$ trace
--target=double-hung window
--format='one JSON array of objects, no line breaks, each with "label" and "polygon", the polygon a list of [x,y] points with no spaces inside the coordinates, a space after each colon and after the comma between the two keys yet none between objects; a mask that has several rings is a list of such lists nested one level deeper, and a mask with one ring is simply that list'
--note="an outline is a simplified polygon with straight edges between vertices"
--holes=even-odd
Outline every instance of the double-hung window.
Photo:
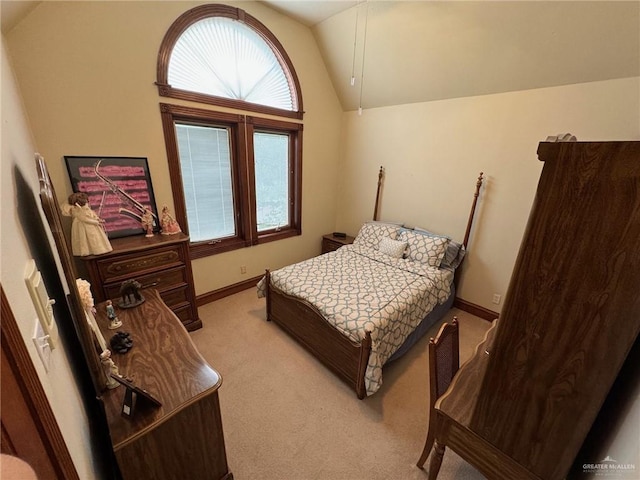
[{"label": "double-hung window", "polygon": [[161,114],[177,219],[190,235],[192,254],[194,258],[301,234],[302,105],[298,81],[288,56],[275,37],[262,24],[242,10],[222,5],[203,5],[186,12],[173,24],[165,36],[158,58],[158,89],[161,96],[196,102],[196,106],[172,103],[160,103]]}]

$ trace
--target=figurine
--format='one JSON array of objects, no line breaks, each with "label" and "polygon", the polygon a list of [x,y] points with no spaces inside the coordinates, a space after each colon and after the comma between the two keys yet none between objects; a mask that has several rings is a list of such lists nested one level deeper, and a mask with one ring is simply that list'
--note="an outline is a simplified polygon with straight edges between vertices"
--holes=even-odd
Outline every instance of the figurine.
[{"label": "figurine", "polygon": [[126,280],[122,283],[120,288],[121,300],[118,305],[122,308],[131,308],[141,304],[145,301],[144,297],[140,294],[139,289],[141,288],[141,284],[137,281],[133,279],[129,279],[131,280]]},{"label": "figurine", "polygon": [[115,309],[113,305],[111,300],[107,300],[106,304],[106,308],[107,316],[110,321],[108,328],[110,329],[114,329],[118,328],[122,325],[122,321],[119,320],[115,312]]},{"label": "figurine", "polygon": [[167,206],[164,206],[162,210],[161,224],[162,234],[165,235],[171,235],[176,234],[181,232],[181,228],[175,219],[171,215]]},{"label": "figurine", "polygon": [[145,208],[143,215],[141,217],[141,222],[142,226],[146,233],[145,236],[148,237],[153,237],[153,215],[149,209]]},{"label": "figurine", "polygon": [[119,375],[119,371],[117,367],[111,358],[111,351],[107,349],[100,354],[101,363],[102,363],[107,380],[106,384],[107,388],[112,389],[117,387],[121,384],[114,379],[113,379],[111,375]]},{"label": "figurine", "polygon": [[107,237],[104,227],[104,222],[90,207],[87,194],[83,192],[71,194],[68,199],[68,204],[63,205],[61,209],[63,214],[73,218],[71,233],[71,239],[73,255],[78,256],[98,255],[112,251],[112,247]]}]

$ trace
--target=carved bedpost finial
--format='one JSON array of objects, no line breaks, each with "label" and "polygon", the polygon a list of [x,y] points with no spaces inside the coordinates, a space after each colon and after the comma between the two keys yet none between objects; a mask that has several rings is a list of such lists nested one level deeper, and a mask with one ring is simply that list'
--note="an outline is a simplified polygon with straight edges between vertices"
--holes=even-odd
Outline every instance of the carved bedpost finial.
[{"label": "carved bedpost finial", "polygon": [[483,172],[481,171],[477,180],[475,197],[476,196],[478,196],[479,190],[482,184],[484,179],[483,176]]}]

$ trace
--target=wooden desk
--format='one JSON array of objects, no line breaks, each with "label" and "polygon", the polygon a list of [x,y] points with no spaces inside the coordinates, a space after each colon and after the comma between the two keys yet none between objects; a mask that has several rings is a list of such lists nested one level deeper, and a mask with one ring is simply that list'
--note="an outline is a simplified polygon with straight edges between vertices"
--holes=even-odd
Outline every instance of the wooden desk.
[{"label": "wooden desk", "polygon": [[185,328],[174,314],[164,303],[156,290],[148,289],[143,292],[146,300],[142,305],[129,309],[116,308],[116,312],[123,325],[115,330],[109,330],[104,302],[96,306],[96,320],[107,342],[118,331],[129,332],[134,343],[132,349],[124,354],[113,353],[112,358],[122,375],[132,378],[135,383],[161,401],[162,407],[154,407],[139,399],[133,419],[121,415],[125,387],[121,386],[104,392],[102,397],[114,451],[123,479],[204,479],[229,480],[233,478],[227,464],[218,395],[218,390],[222,382],[220,375],[206,363],[194,346]]},{"label": "wooden desk", "polygon": [[437,400],[435,406],[437,417],[436,440],[429,467],[429,480],[435,480],[443,458],[445,446],[449,447],[488,478],[497,480],[530,479],[540,479],[501,451],[494,447],[474,431],[472,421],[478,397],[478,393],[487,368],[498,323],[496,319],[492,326],[487,332],[483,341],[477,346],[474,354],[459,370],[445,394]]}]

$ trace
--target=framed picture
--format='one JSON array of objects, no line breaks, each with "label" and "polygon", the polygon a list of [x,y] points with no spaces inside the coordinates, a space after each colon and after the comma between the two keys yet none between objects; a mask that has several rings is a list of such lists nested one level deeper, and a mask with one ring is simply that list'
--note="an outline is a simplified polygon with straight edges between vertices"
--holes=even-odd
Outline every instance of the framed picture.
[{"label": "framed picture", "polygon": [[74,193],[86,192],[91,207],[105,222],[105,228],[109,239],[146,233],[141,223],[141,218],[147,208],[153,216],[153,230],[158,231],[158,215],[146,157],[64,156],[72,187]]}]

